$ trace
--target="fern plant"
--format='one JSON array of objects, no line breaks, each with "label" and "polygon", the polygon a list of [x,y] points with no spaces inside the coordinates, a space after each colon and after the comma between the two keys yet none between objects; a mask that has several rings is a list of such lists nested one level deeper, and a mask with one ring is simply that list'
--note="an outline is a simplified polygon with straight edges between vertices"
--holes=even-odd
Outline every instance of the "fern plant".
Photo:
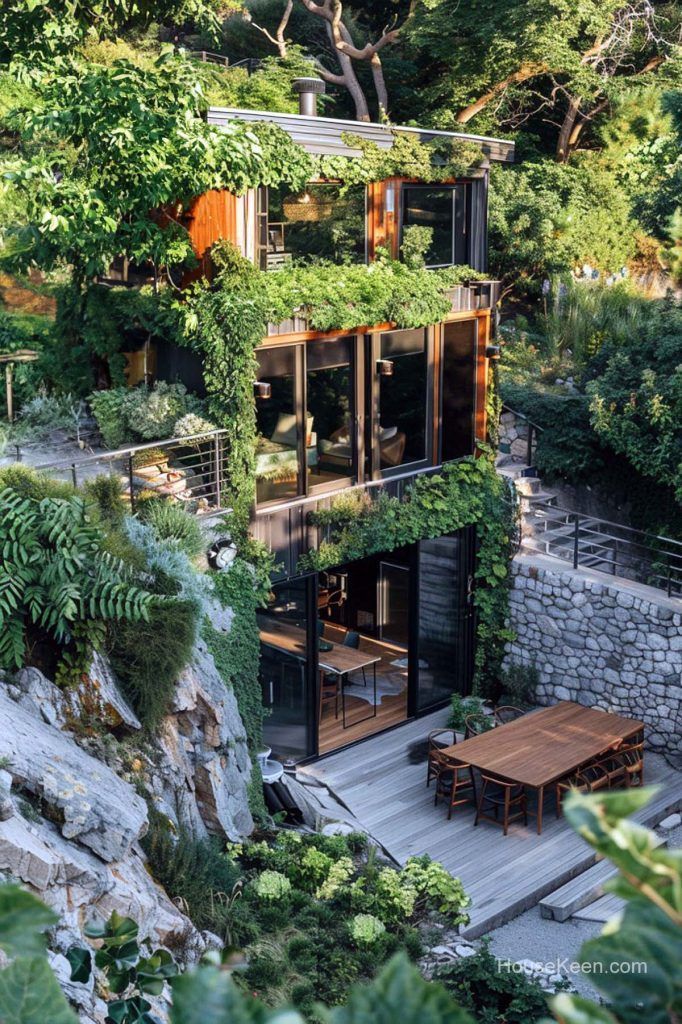
[{"label": "fern plant", "polygon": [[150,607],[159,598],[150,594],[126,564],[103,549],[104,534],[91,519],[86,502],[81,497],[30,499],[6,487],[0,493],[0,668],[20,667],[24,661],[27,630],[33,628],[45,634],[59,646],[65,646],[77,638],[83,624],[111,620],[148,620]]}]

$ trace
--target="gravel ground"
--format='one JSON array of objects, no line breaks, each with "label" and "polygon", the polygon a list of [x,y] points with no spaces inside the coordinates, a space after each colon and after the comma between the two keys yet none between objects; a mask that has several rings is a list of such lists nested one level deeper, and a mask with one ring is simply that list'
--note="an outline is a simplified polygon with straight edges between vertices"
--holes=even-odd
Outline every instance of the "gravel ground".
[{"label": "gravel ground", "polygon": [[[490,933],[490,951],[497,957],[516,960],[527,959],[544,963],[565,960],[569,963],[577,959],[582,942],[599,934],[603,926],[601,923],[570,918],[566,923],[545,919],[541,916],[539,907],[535,907]],[[595,999],[598,995],[586,975],[568,972],[565,963],[562,972],[569,975],[569,979],[580,994]],[[670,849],[682,847],[682,825],[670,830],[656,829],[660,836],[664,836]]]},{"label": "gravel ground", "polygon": [[[515,960],[527,959],[544,963],[566,960],[568,964],[576,959],[582,943],[600,933],[601,927],[600,923],[570,919],[564,923],[542,918],[537,906],[490,933],[490,950],[496,957]],[[584,975],[567,972],[566,965],[559,963],[560,973],[567,974],[579,994],[594,998],[596,993]]]}]

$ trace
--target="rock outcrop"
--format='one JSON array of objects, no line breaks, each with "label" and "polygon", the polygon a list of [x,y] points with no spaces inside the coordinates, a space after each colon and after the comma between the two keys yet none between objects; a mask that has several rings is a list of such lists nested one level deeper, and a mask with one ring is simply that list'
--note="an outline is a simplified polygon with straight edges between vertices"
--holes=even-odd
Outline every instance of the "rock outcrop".
[{"label": "rock outcrop", "polygon": [[251,765],[246,736],[234,694],[226,687],[204,642],[198,641],[191,661],[178,679],[172,713],[163,721],[156,743],[163,757],[156,763],[150,786],[158,809],[179,824],[196,834],[214,833],[223,834],[236,841],[253,831],[253,823],[248,804],[248,785],[251,775]]},{"label": "rock outcrop", "polygon": [[[81,1024],[103,1024],[107,1008],[95,989],[71,984],[65,956],[70,946],[83,944],[82,927],[93,916],[105,919],[115,910],[138,921],[142,938],[171,949],[179,961],[195,962],[216,937],[202,936],[150,876],[140,842],[149,827],[147,802],[137,792],[143,782],[153,803],[176,824],[201,837],[213,832],[237,841],[254,828],[247,801],[251,767],[245,732],[234,694],[225,687],[206,645],[198,642],[192,660],[179,679],[171,712],[164,720],[158,735],[138,745],[135,735],[142,726],[120,692],[108,663],[97,655],[78,687],[63,691],[33,667],[9,677],[0,676],[0,878],[15,878],[33,891],[60,916],[60,924],[51,934],[49,958],[55,973],[78,1013]],[[162,1021],[167,1016],[155,1006],[155,1012]]]}]

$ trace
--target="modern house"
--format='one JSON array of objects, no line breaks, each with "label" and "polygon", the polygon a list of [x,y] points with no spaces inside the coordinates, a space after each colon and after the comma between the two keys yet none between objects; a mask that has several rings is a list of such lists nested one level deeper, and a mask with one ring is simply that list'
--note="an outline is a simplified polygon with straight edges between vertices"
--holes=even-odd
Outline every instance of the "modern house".
[{"label": "modern house", "polygon": [[[331,334],[311,331],[304,319],[272,325],[258,348],[256,494],[252,532],[276,553],[279,568],[269,607],[259,615],[263,696],[266,707],[265,739],[280,760],[301,760],[336,749],[447,703],[453,691],[469,692],[473,670],[474,626],[472,599],[476,543],[475,528],[332,567],[324,573],[297,572],[299,557],[320,542],[320,529],[310,526],[310,515],[350,489],[401,496],[411,481],[476,451],[477,442],[486,439],[486,404],[497,283],[480,279],[451,290],[452,310],[443,321],[415,330],[395,330],[391,324],[360,324],[349,332]],[[411,224],[432,229],[426,264],[434,268],[463,264],[485,274],[487,267],[487,204],[490,161],[512,162],[514,143],[489,138],[405,127],[398,131],[417,134],[421,141],[460,140],[481,146],[485,159],[464,178],[434,185],[413,179],[397,178],[343,188],[335,181],[312,182],[304,194],[289,195],[286,188],[254,188],[241,197],[218,191],[199,197],[190,211],[188,226],[197,256],[206,264],[210,248],[219,238],[229,239],[262,270],[275,269],[290,260],[314,256],[345,263],[374,261],[380,247],[398,259],[405,231]],[[394,144],[395,133],[386,126],[316,117],[314,93],[320,83],[303,78],[299,115],[211,108],[208,121],[219,126],[235,120],[275,122],[309,153],[360,158],[361,152],[349,148],[347,132],[387,149]],[[161,376],[190,374],[187,352],[159,353]]]}]

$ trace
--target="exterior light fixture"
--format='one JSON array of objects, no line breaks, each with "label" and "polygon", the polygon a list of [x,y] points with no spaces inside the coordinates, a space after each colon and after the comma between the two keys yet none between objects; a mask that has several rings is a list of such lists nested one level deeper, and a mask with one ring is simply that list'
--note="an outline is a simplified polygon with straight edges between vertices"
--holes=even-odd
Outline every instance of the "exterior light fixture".
[{"label": "exterior light fixture", "polygon": [[377,360],[376,368],[380,376],[393,376],[394,370],[394,364],[392,360],[384,359]]},{"label": "exterior light fixture", "polygon": [[485,350],[485,354],[487,359],[494,360],[499,360],[500,356],[500,345],[488,345]]},{"label": "exterior light fixture", "polygon": [[225,571],[231,566],[237,555],[237,550],[236,546],[229,537],[224,537],[214,543],[207,551],[207,559],[211,568],[221,571]]},{"label": "exterior light fixture", "polygon": [[270,383],[261,381],[254,381],[254,394],[257,399],[267,400],[271,398],[272,386]]}]

